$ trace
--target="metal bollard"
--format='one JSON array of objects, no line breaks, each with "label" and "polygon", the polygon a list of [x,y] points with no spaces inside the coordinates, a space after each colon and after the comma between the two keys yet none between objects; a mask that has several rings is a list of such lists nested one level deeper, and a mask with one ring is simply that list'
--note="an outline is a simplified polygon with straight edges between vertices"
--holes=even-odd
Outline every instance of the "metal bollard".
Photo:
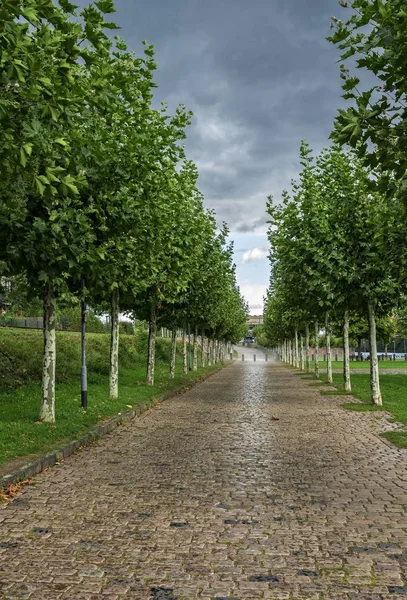
[{"label": "metal bollard", "polygon": [[338,354],[335,354],[335,361],[338,362]]},{"label": "metal bollard", "polygon": [[265,354],[265,359],[266,363],[268,360],[268,356],[269,355]]},{"label": "metal bollard", "polygon": [[254,358],[254,362],[256,362],[256,354],[254,354],[253,357]]},{"label": "metal bollard", "polygon": [[232,362],[233,358],[233,354],[231,351],[230,355],[230,359]]},{"label": "metal bollard", "polygon": [[242,361],[244,361],[244,354],[242,354]]}]

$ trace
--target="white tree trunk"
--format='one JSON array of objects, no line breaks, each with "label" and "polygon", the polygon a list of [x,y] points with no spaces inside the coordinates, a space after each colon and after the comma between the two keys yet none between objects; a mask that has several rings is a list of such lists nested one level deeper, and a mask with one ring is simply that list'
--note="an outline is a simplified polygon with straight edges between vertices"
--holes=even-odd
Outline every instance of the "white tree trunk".
[{"label": "white tree trunk", "polygon": [[305,364],[306,372],[310,374],[310,337],[309,326],[310,325],[306,324],[306,328],[305,351]]},{"label": "white tree trunk", "polygon": [[315,323],[315,346],[314,350],[315,354],[315,376],[319,378],[319,328],[317,320]]},{"label": "white tree trunk", "polygon": [[187,355],[187,348],[186,329],[184,325],[182,332],[183,353],[183,373],[185,376],[188,372]]},{"label": "white tree trunk", "polygon": [[170,378],[174,379],[175,375],[175,370],[176,354],[177,332],[177,328],[173,327],[172,331],[171,344],[170,366]]},{"label": "white tree trunk", "polygon": [[379,371],[377,353],[376,324],[375,313],[373,305],[369,302],[368,305],[369,329],[370,357],[370,364],[371,396],[372,404],[382,406],[382,400],[380,388]]},{"label": "white tree trunk", "polygon": [[150,313],[149,327],[148,350],[147,377],[146,381],[148,386],[154,386],[155,357],[155,345],[157,326],[156,311],[156,307],[154,303],[152,303]]},{"label": "white tree trunk", "polygon": [[198,352],[197,343],[198,331],[196,327],[194,332],[193,339],[193,370],[197,372],[198,364]]},{"label": "white tree trunk", "polygon": [[48,283],[44,298],[44,316],[43,327],[44,349],[43,360],[42,383],[42,394],[40,412],[40,420],[44,422],[51,423],[55,423],[55,379],[56,357],[56,301],[54,287]]},{"label": "white tree trunk", "polygon": [[344,388],[346,392],[351,392],[350,366],[349,336],[349,312],[347,309],[344,314],[344,325],[343,330],[344,350]]},{"label": "white tree trunk", "polygon": [[326,342],[327,367],[327,377],[328,383],[332,383],[333,380],[332,375],[332,367],[331,344],[331,330],[329,318],[329,314],[330,313],[326,312],[325,319]]},{"label": "white tree trunk", "polygon": [[201,367],[204,368],[205,366],[205,338],[202,332],[201,339]]},{"label": "white tree trunk", "polygon": [[303,372],[305,367],[304,358],[304,341],[302,333],[300,335],[300,368]]},{"label": "white tree trunk", "polygon": [[111,398],[118,398],[118,379],[119,357],[119,290],[115,289],[112,293],[111,304],[111,331],[110,354],[110,363],[109,386],[109,394]]},{"label": "white tree trunk", "polygon": [[298,332],[299,331],[295,330],[295,337],[294,341],[295,345],[294,352],[294,366],[297,368],[299,368],[299,351],[298,336]]}]

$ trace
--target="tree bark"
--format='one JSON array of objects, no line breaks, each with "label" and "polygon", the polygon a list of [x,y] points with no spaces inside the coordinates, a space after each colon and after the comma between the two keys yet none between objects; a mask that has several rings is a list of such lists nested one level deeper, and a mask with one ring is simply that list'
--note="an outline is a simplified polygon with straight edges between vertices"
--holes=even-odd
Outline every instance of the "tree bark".
[{"label": "tree bark", "polygon": [[186,330],[184,325],[182,332],[183,353],[183,373],[185,376],[188,372],[187,355],[187,349]]},{"label": "tree bark", "polygon": [[309,327],[307,323],[305,326],[305,370],[308,374],[310,371],[310,363],[309,350],[310,352],[309,343]]},{"label": "tree bark", "polygon": [[44,314],[43,327],[44,349],[43,360],[42,383],[42,394],[40,412],[40,420],[44,422],[51,423],[55,423],[55,378],[56,356],[56,300],[54,287],[48,283],[44,297]]},{"label": "tree bark", "polygon": [[332,367],[331,344],[331,328],[329,318],[329,314],[330,313],[326,312],[325,319],[326,344],[327,366],[327,377],[328,383],[332,383],[333,380],[332,375]]},{"label": "tree bark", "polygon": [[154,385],[155,355],[155,345],[157,326],[156,309],[156,305],[152,302],[150,310],[149,329],[148,348],[148,352],[147,375],[146,382],[149,387]]},{"label": "tree bark", "polygon": [[304,360],[304,342],[302,332],[300,335],[300,367],[303,372],[304,370],[305,365]]},{"label": "tree bark", "polygon": [[175,370],[176,354],[177,332],[177,328],[173,327],[172,331],[171,344],[170,366],[170,371],[169,373],[172,380],[175,376]]},{"label": "tree bark", "polygon": [[350,361],[349,338],[349,312],[347,309],[344,314],[344,325],[343,329],[344,349],[344,389],[347,393],[351,391],[350,366]]},{"label": "tree bark", "polygon": [[357,360],[359,361],[363,361],[362,353],[361,348],[361,343],[362,341],[360,337],[358,340],[358,355]]},{"label": "tree bark", "polygon": [[205,366],[205,339],[203,333],[201,335],[201,367],[204,368]]},{"label": "tree bark", "polygon": [[373,305],[369,302],[368,305],[369,329],[370,359],[370,370],[371,396],[372,404],[382,406],[382,400],[380,388],[379,371],[377,353],[376,324],[375,313]]},{"label": "tree bark", "polygon": [[193,370],[197,372],[198,364],[198,353],[197,344],[198,330],[196,326],[193,337]]},{"label": "tree bark", "polygon": [[319,378],[319,330],[318,321],[315,321],[315,346],[314,350],[315,356],[315,376]]},{"label": "tree bark", "polygon": [[294,344],[295,342],[294,359],[294,366],[297,368],[299,368],[299,351],[298,336],[298,332],[299,331],[295,330],[295,339]]},{"label": "tree bark", "polygon": [[109,386],[109,394],[111,398],[118,398],[118,378],[119,356],[119,290],[115,289],[112,293],[111,302],[111,330],[110,353],[110,363]]}]

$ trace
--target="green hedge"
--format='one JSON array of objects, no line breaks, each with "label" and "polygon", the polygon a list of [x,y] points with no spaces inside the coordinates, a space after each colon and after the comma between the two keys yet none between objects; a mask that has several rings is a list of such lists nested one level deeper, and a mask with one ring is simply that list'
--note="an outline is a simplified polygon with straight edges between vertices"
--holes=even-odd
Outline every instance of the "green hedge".
[{"label": "green hedge", "polygon": [[[33,330],[3,329],[0,333],[0,391],[21,386],[31,381],[40,381],[42,373],[42,363],[43,341],[42,332]],[[79,376],[80,371],[81,349],[80,334],[75,332],[57,332],[57,357],[56,376],[57,382],[66,382]],[[109,364],[110,338],[109,334],[87,334],[87,360],[89,381],[92,381],[92,374],[109,374]],[[136,335],[121,335],[119,349],[119,364],[123,367],[130,367],[133,363],[144,364],[146,360],[148,335],[146,331],[138,330]],[[156,361],[169,361],[170,349],[170,339],[158,338],[156,344]]]}]

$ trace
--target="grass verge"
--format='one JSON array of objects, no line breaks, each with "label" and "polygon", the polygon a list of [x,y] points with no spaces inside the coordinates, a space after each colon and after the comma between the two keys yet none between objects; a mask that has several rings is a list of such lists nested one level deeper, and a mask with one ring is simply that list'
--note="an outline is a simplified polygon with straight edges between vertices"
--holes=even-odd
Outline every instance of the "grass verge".
[{"label": "grass verge", "polygon": [[[407,360],[399,359],[395,361],[386,360],[384,361],[379,361],[379,369],[407,369]],[[370,361],[350,361],[350,369],[353,370],[364,369],[369,370],[370,366]],[[343,369],[343,361],[332,361],[332,368],[336,370],[337,369]],[[326,361],[319,361],[319,368],[323,370],[327,370],[327,365]],[[315,363],[311,363],[313,367]]]},{"label": "grass verge", "polygon": [[[90,373],[88,389],[89,405],[86,411],[81,408],[79,380],[56,384],[56,424],[38,423],[41,384],[37,382],[30,383],[19,388],[0,393],[0,466],[16,458],[46,453],[85,434],[90,428],[99,422],[162,394],[168,391],[177,390],[184,386],[188,386],[199,380],[203,374],[219,369],[219,365],[190,372],[186,375],[178,374],[173,380],[168,377],[168,363],[157,363],[155,371],[155,385],[151,387],[145,385],[145,365],[138,365],[120,370],[119,385],[119,399],[113,400],[108,398],[108,375]],[[181,358],[177,358],[177,372],[181,372]]]},{"label": "grass verge", "polygon": [[[347,409],[360,412],[385,410],[393,415],[396,421],[407,425],[407,405],[406,401],[407,381],[407,374],[393,375],[380,375],[380,381],[383,403],[383,407],[375,406],[371,404],[370,395],[370,376],[367,374],[354,374],[351,379],[352,387],[352,395],[362,401],[361,403],[346,403],[342,406]],[[407,447],[407,432],[401,431],[395,431],[391,432],[385,432],[381,435],[400,448]],[[345,395],[342,375],[338,374],[333,374],[333,384],[339,389],[339,395]],[[322,394],[335,394],[335,392],[322,392]]]}]

